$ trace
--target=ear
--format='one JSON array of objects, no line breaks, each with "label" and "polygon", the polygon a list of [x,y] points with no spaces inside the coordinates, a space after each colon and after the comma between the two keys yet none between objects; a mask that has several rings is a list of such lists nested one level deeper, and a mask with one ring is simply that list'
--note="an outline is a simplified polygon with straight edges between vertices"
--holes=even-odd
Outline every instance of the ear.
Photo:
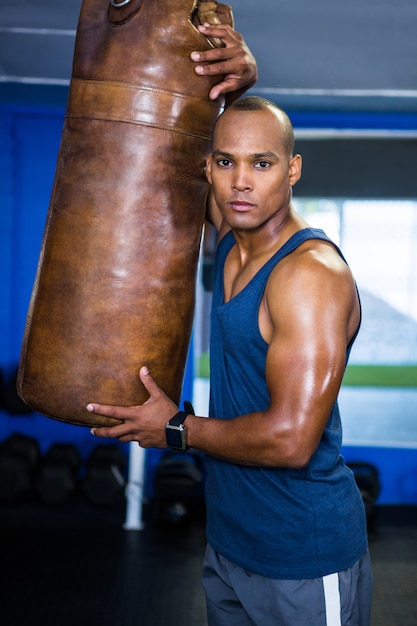
[{"label": "ear", "polygon": [[211,185],[212,183],[211,169],[212,161],[212,155],[210,154],[208,154],[206,158],[206,165],[205,172],[207,180]]},{"label": "ear", "polygon": [[300,154],[297,154],[290,158],[289,165],[289,182],[291,186],[295,185],[301,177],[302,163],[302,158]]}]

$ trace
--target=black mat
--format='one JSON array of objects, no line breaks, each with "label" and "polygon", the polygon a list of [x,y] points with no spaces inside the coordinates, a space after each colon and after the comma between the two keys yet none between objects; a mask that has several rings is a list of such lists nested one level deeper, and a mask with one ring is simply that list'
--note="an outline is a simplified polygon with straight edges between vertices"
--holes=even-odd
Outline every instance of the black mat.
[{"label": "black mat", "polygon": [[[111,507],[94,507],[83,501],[73,501],[59,507],[28,502],[0,507],[0,625],[5,626],[206,626],[204,600],[200,582],[200,571],[205,545],[203,516],[196,515],[184,528],[156,523],[151,506],[145,508],[145,528],[141,531],[123,531],[124,503]],[[370,540],[375,576],[374,612],[372,626],[417,626],[417,519],[416,508],[378,509]]]}]

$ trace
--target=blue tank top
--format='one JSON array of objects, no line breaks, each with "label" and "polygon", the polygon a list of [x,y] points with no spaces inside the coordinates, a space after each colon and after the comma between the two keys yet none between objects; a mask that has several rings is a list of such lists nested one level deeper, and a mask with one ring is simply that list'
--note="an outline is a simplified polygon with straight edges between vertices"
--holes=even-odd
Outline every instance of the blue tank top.
[{"label": "blue tank top", "polygon": [[[280,579],[299,579],[319,577],[351,567],[367,548],[366,519],[363,503],[352,472],[347,468],[341,455],[342,430],[338,406],[336,401],[318,447],[307,466],[301,469],[245,466],[231,463],[206,455],[207,540],[216,551],[242,568],[263,576]],[[228,302],[224,304],[223,279],[225,259],[236,242],[231,231],[220,242],[217,250],[211,320],[210,361],[210,416],[225,419],[269,408],[269,397],[265,377],[265,364],[268,345],[261,336],[258,324],[258,311],[268,278],[279,261],[308,239],[329,240],[322,230],[309,228],[296,232],[256,274],[243,290]],[[347,362],[353,339],[346,353]]]}]

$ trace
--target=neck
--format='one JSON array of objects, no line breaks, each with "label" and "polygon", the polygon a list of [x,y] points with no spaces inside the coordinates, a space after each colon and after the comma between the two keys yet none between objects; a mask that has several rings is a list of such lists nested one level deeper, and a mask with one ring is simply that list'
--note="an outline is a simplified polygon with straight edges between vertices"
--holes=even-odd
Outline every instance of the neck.
[{"label": "neck", "polygon": [[232,229],[235,239],[242,266],[248,262],[261,257],[269,258],[296,232],[304,228],[309,227],[309,224],[295,212],[291,205],[285,216],[279,216],[279,219],[267,222],[259,227],[251,230],[241,229]]}]

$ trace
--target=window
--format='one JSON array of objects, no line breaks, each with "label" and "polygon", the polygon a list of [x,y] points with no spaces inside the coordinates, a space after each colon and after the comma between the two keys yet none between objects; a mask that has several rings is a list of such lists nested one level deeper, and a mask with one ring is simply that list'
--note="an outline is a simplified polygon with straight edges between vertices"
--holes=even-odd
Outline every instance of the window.
[{"label": "window", "polygon": [[340,406],[344,428],[344,444],[404,447],[417,447],[417,202],[409,200],[377,200],[294,198],[294,207],[312,226],[322,228],[341,248],[355,276],[361,296],[363,311],[362,328],[354,346],[340,395]]}]

